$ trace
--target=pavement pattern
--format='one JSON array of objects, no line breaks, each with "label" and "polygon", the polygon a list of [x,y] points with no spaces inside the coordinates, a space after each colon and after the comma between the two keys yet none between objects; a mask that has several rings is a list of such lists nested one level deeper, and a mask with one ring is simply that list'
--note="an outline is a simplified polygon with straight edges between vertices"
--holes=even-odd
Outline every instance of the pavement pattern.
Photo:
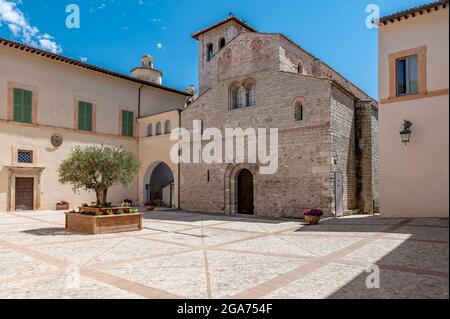
[{"label": "pavement pattern", "polygon": [[[0,298],[76,299],[173,298],[179,299],[192,298],[234,299],[255,298],[293,299],[424,298],[449,298],[449,236],[448,219],[384,219],[373,216],[359,216],[324,220],[320,225],[310,226],[300,221],[221,215],[204,215],[170,211],[155,211],[144,215],[143,230],[139,232],[90,236],[69,232],[64,229],[64,212],[40,212],[0,213]],[[366,284],[369,275],[374,275],[372,265],[376,265],[380,271],[379,288],[368,289]]]}]

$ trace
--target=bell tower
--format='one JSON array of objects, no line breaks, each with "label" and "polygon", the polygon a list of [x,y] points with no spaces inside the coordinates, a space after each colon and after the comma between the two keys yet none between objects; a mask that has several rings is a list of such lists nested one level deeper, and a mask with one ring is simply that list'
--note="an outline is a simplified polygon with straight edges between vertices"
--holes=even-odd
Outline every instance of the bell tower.
[{"label": "bell tower", "polygon": [[144,55],[141,59],[141,65],[131,70],[131,75],[136,78],[158,84],[162,84],[162,76],[163,78],[162,72],[156,69],[154,69],[153,64],[154,60],[153,59],[150,55]]},{"label": "bell tower", "polygon": [[217,78],[217,62],[215,58],[216,54],[226,47],[232,40],[242,32],[256,32],[256,30],[240,19],[230,13],[230,15],[225,19],[193,34],[192,37],[199,42],[199,52],[198,56],[199,62],[199,93],[200,95],[212,86],[213,81]]}]

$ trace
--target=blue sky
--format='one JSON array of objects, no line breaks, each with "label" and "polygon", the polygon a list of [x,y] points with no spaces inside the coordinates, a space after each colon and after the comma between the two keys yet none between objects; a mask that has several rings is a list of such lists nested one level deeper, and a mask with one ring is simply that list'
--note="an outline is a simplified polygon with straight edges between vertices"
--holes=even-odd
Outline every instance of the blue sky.
[{"label": "blue sky", "polygon": [[[197,85],[197,45],[191,34],[224,18],[232,12],[261,32],[278,32],[283,33],[307,50],[329,64],[372,96],[377,98],[377,30],[365,27],[366,6],[373,3],[380,6],[382,16],[432,1],[430,0],[327,0],[318,1],[298,0],[157,0],[0,0],[0,36],[24,42],[31,41],[51,50],[62,50],[62,54],[76,59],[86,59],[90,63],[128,74],[139,62],[139,58],[147,52],[155,58],[155,67],[163,71],[165,85],[183,89],[192,84]],[[65,25],[66,15],[65,10],[68,4],[77,4],[81,11],[81,29],[68,29]]]}]

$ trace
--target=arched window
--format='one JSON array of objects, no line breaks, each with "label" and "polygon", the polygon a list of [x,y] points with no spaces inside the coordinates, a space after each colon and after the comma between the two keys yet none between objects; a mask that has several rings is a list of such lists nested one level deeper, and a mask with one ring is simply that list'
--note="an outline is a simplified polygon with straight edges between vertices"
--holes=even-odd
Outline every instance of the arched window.
[{"label": "arched window", "polygon": [[150,123],[148,126],[147,131],[147,136],[149,137],[153,136],[153,124]]},{"label": "arched window", "polygon": [[225,38],[221,38],[219,41],[219,50],[225,47],[226,43],[226,42]]},{"label": "arched window", "polygon": [[243,107],[244,105],[244,93],[242,87],[243,86],[238,85],[240,86],[235,86],[231,91],[231,108],[234,109],[238,109]]},{"label": "arched window", "polygon": [[170,134],[171,132],[171,124],[170,120],[168,120],[165,122],[164,129],[164,133],[166,134]]},{"label": "arched window", "polygon": [[156,134],[157,136],[161,135],[161,122],[158,122],[156,126]]},{"label": "arched window", "polygon": [[213,56],[213,44],[211,43],[210,42],[207,46],[207,61],[211,61]]},{"label": "arched window", "polygon": [[246,105],[247,107],[251,107],[256,105],[256,85],[253,83],[251,83],[246,86],[246,92],[245,90],[246,98]]},{"label": "arched window", "polygon": [[301,101],[297,101],[295,104],[295,120],[298,121],[303,121],[304,117],[304,110],[303,103]]},{"label": "arched window", "polygon": [[201,133],[203,136],[205,129],[205,122],[203,118],[200,119],[201,123]]},{"label": "arched window", "polygon": [[297,72],[300,74],[306,74],[305,71],[304,65],[303,61],[300,60],[297,65]]}]

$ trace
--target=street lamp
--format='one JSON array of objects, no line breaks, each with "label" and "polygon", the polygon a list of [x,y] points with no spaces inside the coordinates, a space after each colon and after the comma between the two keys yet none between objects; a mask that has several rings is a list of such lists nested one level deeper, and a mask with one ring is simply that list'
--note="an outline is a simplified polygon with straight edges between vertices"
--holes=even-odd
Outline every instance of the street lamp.
[{"label": "street lamp", "polygon": [[400,133],[402,140],[402,142],[406,145],[410,142],[411,134],[412,133],[412,129],[411,129],[413,125],[411,121],[406,120],[405,119],[400,132]]}]

